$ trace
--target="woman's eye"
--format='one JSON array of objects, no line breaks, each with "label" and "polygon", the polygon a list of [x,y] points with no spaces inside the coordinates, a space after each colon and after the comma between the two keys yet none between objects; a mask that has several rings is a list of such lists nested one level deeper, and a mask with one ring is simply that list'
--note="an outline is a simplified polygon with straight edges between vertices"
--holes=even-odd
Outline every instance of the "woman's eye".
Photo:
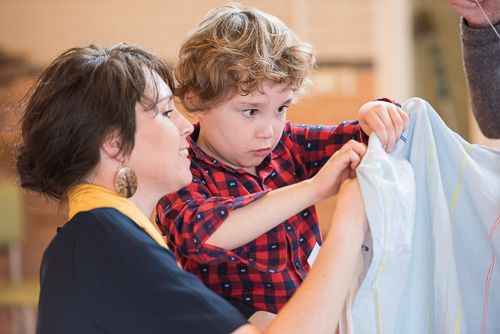
[{"label": "woman's eye", "polygon": [[258,111],[255,109],[249,109],[247,110],[243,110],[243,112],[244,116],[248,117],[252,117],[256,115]]},{"label": "woman's eye", "polygon": [[163,112],[163,116],[169,117],[170,118],[169,114],[174,110],[166,110]]},{"label": "woman's eye", "polygon": [[285,112],[289,106],[288,105],[284,105],[280,107],[275,111],[279,114],[281,114]]}]

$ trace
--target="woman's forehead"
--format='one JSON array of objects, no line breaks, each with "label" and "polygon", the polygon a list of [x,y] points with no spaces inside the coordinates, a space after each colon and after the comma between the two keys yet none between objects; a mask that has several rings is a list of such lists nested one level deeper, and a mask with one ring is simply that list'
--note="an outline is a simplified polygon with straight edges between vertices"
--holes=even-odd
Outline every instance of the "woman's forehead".
[{"label": "woman's forehead", "polygon": [[172,93],[170,89],[163,79],[160,77],[158,73],[152,70],[146,70],[146,85],[145,92],[146,96],[152,100],[157,104],[165,100],[169,100],[173,98]]}]

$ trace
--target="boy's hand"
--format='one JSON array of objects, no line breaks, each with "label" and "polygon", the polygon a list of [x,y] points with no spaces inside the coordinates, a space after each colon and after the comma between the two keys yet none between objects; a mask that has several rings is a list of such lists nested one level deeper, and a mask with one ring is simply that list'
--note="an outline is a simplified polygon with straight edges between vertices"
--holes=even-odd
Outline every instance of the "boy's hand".
[{"label": "boy's hand", "polygon": [[350,178],[355,178],[356,174],[355,170],[366,152],[366,146],[362,143],[350,140],[339,150],[333,154],[327,162],[315,176],[310,180],[316,189],[316,193],[321,200],[328,198],[337,194],[343,181]]},{"label": "boy's hand", "polygon": [[381,101],[371,101],[362,106],[358,114],[359,123],[363,131],[364,131],[369,137],[374,130],[387,153],[391,153],[397,140],[399,139],[402,133],[410,124],[410,118],[406,112],[392,103]]}]

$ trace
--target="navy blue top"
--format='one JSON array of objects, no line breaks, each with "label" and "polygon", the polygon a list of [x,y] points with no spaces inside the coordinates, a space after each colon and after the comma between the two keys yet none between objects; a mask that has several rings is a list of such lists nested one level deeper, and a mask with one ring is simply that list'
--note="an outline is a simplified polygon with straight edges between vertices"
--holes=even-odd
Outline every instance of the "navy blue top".
[{"label": "navy blue top", "polygon": [[101,208],[76,214],[58,233],[44,252],[40,274],[41,290],[38,311],[37,333],[87,333],[230,333],[247,322],[241,313],[224,299],[207,288],[195,276],[180,269],[172,253],[159,245],[145,231],[126,216],[113,208]]}]

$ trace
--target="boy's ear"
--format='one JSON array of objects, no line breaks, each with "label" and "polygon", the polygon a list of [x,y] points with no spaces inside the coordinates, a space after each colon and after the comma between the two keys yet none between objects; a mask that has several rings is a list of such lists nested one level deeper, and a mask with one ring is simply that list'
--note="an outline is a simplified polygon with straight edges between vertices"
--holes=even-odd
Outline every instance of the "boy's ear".
[{"label": "boy's ear", "polygon": [[190,91],[188,91],[184,96],[184,101],[185,107],[186,107],[194,111],[190,111],[191,114],[195,116],[199,119],[203,118],[203,116],[207,113],[202,111],[197,110],[195,104],[196,96]]},{"label": "boy's ear", "polygon": [[[190,91],[189,91],[185,93],[184,98],[184,102],[187,108],[194,110],[195,108],[194,102],[195,98],[195,95]],[[191,112],[196,116],[197,116],[198,112],[196,111]]]}]

